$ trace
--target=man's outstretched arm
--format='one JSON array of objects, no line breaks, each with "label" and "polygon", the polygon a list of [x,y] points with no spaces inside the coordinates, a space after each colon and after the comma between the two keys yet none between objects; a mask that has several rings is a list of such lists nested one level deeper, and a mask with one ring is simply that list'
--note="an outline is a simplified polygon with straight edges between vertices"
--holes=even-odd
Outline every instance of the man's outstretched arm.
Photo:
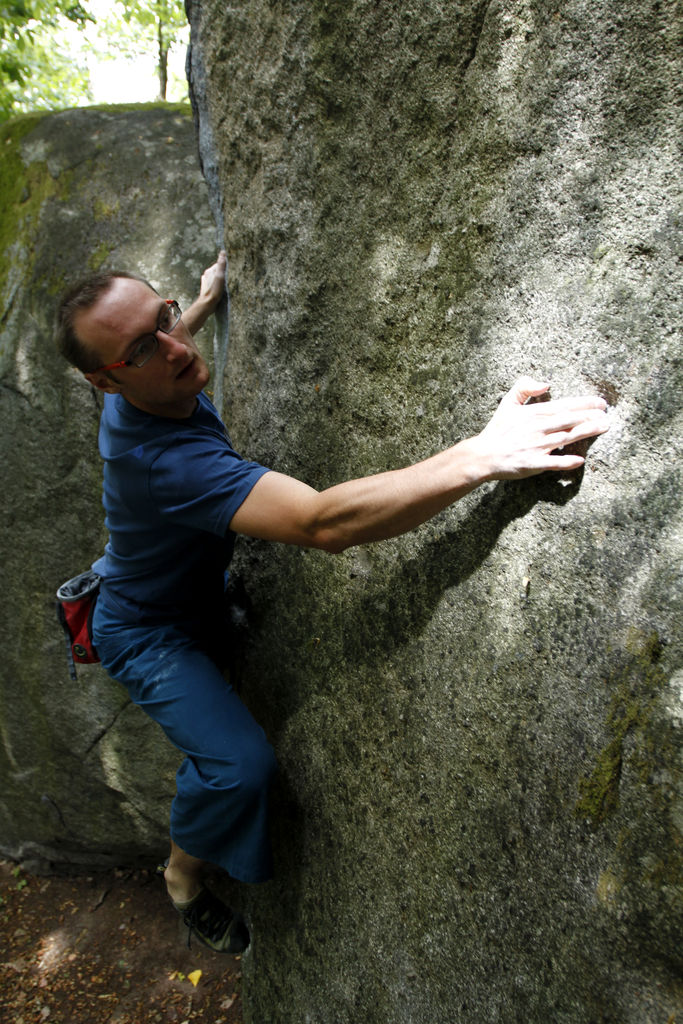
[{"label": "man's outstretched arm", "polygon": [[227,259],[225,251],[220,250],[216,263],[206,269],[202,275],[199,294],[197,298],[187,310],[183,312],[183,321],[191,334],[195,334],[215,310],[225,291],[225,276]]},{"label": "man's outstretched arm", "polygon": [[231,521],[233,531],[255,537],[340,552],[351,546],[397,536],[415,528],[487,480],[521,478],[549,470],[564,471],[579,468],[585,460],[580,456],[559,453],[555,450],[607,431],[606,402],[598,396],[583,396],[527,405],[527,399],[547,393],[548,384],[521,377],[501,402],[486,428],[479,434],[412,466],[339,484],[320,492],[297,480],[275,472],[267,473],[258,481]]}]

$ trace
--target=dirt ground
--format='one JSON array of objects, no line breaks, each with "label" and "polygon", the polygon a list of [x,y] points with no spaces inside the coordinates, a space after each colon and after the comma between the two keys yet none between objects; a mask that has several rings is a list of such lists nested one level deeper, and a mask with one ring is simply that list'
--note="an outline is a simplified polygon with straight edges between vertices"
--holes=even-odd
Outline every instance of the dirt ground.
[{"label": "dirt ground", "polygon": [[197,1020],[206,1024],[242,1024],[240,991],[241,977],[240,958],[214,953],[194,940],[188,949],[186,932],[166,896],[163,881],[153,871],[117,871],[81,877],[32,877],[9,863],[0,861],[0,1021],[6,1024],[184,1024]]}]

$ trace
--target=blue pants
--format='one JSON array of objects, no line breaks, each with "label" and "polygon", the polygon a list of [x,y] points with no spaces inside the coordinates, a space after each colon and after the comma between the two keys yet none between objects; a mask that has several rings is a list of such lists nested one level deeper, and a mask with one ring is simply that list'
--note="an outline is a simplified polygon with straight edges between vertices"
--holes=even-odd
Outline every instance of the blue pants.
[{"label": "blue pants", "polygon": [[127,688],[132,700],[161,725],[171,742],[186,755],[176,775],[177,791],[171,810],[171,838],[184,852],[223,867],[232,877],[244,882],[262,882],[273,875],[268,832],[268,789],[277,767],[274,753],[263,732],[207,652],[202,637],[177,625],[123,625],[100,596],[96,606],[93,623],[93,639],[105,670]]}]

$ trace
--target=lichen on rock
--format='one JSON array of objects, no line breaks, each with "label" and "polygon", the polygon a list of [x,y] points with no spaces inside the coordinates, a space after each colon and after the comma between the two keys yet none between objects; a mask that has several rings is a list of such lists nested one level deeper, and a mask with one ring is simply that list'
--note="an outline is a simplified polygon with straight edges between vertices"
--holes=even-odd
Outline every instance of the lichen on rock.
[{"label": "lichen on rock", "polygon": [[412,462],[481,428],[504,390],[522,372],[552,380],[552,394],[601,393],[610,403],[611,431],[589,447],[585,471],[570,480],[537,479],[485,488],[410,536],[332,560],[323,555],[249,544],[238,558],[257,612],[243,666],[246,696],[275,742],[283,773],[274,806],[278,877],[268,892],[252,895],[251,917],[259,961],[245,961],[245,1019],[276,1020],[284,1005],[290,1020],[320,1024],[510,1021],[667,1020],[680,998],[674,963],[683,930],[683,907],[674,883],[680,839],[680,731],[664,699],[680,661],[680,595],[673,566],[680,561],[680,252],[678,11],[672,2],[516,4],[411,2],[222,5],[212,0],[192,0],[192,65],[202,81],[197,100],[230,255],[234,305],[225,405],[233,434],[257,459],[318,486]]},{"label": "lichen on rock", "polygon": [[0,539],[0,581],[6,599],[0,633],[4,653],[0,685],[0,769],[4,783],[0,806],[0,854],[31,862],[34,867],[109,864],[151,855],[166,845],[168,808],[178,756],[100,667],[82,667],[77,683],[69,679],[63,641],[54,612],[54,594],[60,582],[86,568],[100,554],[104,540],[97,433],[100,403],[90,386],[57,355],[53,339],[54,308],[64,285],[95,267],[129,266],[186,303],[195,296],[202,270],[215,258],[214,227],[197,158],[194,130],[188,107],[153,106],[89,109],[23,116],[0,127],[0,303],[3,325],[0,359],[0,462],[4,479]]}]

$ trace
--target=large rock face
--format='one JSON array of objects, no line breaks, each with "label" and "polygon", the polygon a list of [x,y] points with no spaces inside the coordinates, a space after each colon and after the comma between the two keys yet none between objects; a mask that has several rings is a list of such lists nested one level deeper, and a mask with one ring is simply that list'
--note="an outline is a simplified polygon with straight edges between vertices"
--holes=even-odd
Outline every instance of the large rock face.
[{"label": "large rock face", "polygon": [[671,0],[512,2],[405,0],[234,4],[191,2],[193,87],[215,202],[222,210],[233,285],[231,348],[225,384],[228,423],[248,455],[318,486],[414,461],[481,427],[503,391],[523,371],[551,380],[555,397],[581,390],[603,394],[611,405],[612,431],[592,445],[585,471],[572,480],[543,479],[485,488],[406,538],[339,556],[244,543],[239,563],[256,611],[243,665],[246,696],[277,746],[282,772],[274,803],[277,880],[240,898],[249,901],[254,943],[245,959],[246,1021],[298,1024],[640,1023],[674,1018],[681,939],[680,660],[680,346],[679,11]]},{"label": "large rock face", "polygon": [[102,549],[101,471],[97,449],[99,401],[90,386],[55,353],[52,337],[53,310],[65,283],[89,270],[112,266],[136,269],[184,303],[195,295],[202,269],[215,258],[215,229],[197,159],[195,133],[188,108],[154,107],[84,110],[16,119],[0,129],[2,339],[0,353],[0,465],[2,469],[2,527],[0,531],[0,584],[2,588],[0,703],[0,852],[37,866],[109,863],[151,854],[166,845],[168,815],[178,757],[154,725],[128,701],[127,694],[98,667],[80,667],[77,683],[69,679],[63,641],[54,614],[54,591],[63,580],[87,568]]}]

